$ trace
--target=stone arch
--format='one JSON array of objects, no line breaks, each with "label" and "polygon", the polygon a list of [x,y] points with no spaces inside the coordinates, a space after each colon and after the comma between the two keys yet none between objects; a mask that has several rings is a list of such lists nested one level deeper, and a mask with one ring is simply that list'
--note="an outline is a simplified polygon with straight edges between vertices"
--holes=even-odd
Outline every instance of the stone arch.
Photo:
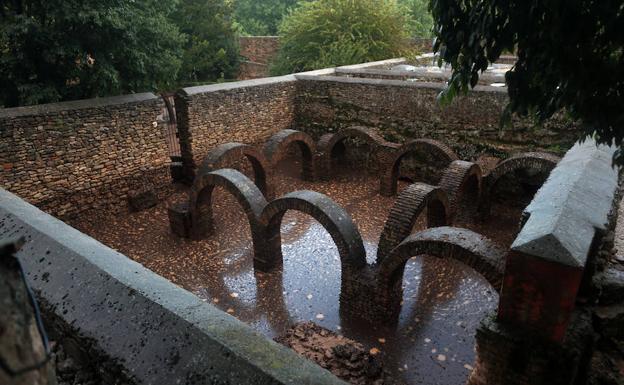
[{"label": "stone arch", "polygon": [[267,159],[274,165],[284,158],[291,144],[295,143],[301,152],[302,158],[302,179],[308,181],[314,181],[314,154],[317,146],[311,136],[306,133],[300,131],[289,129],[280,131],[271,137],[265,144],[264,149],[264,153]]},{"label": "stone arch", "polygon": [[242,143],[233,142],[220,145],[210,150],[202,162],[199,168],[198,177],[203,173],[208,173],[225,167],[229,167],[245,158],[251,163],[253,170],[255,183],[265,196],[270,197],[270,193],[267,182],[268,180],[267,173],[269,169],[269,163],[264,154],[253,147]]},{"label": "stone arch", "polygon": [[397,191],[397,186],[401,162],[408,154],[415,153],[425,153],[432,154],[438,159],[442,160],[448,164],[459,159],[456,153],[450,148],[444,144],[438,141],[430,139],[418,139],[407,142],[402,146],[398,150],[389,160],[384,166],[384,171],[381,176],[380,183],[380,195],[388,197],[396,195]]},{"label": "stone arch", "polygon": [[478,210],[480,202],[482,186],[482,177],[481,168],[476,164],[471,162],[456,160],[451,163],[444,172],[439,186],[446,191],[449,201],[451,224],[457,220],[472,222]]},{"label": "stone arch", "polygon": [[424,209],[427,208],[427,217],[428,227],[448,226],[449,212],[449,205],[446,192],[441,188],[423,183],[415,183],[407,187],[399,195],[390,211],[379,241],[377,255],[377,264],[381,263],[390,253],[393,249],[397,246],[411,233],[416,221]]},{"label": "stone arch", "polygon": [[333,153],[337,146],[347,139],[352,138],[361,139],[377,151],[380,147],[384,147],[388,143],[380,136],[375,129],[357,126],[353,126],[342,130],[334,134],[324,134],[319,140],[317,146],[317,173],[320,178],[327,179],[331,171]]},{"label": "stone arch", "polygon": [[316,220],[328,231],[338,248],[340,256],[343,280],[350,278],[350,274],[361,269],[366,266],[366,254],[362,238],[356,226],[347,212],[327,196],[313,191],[303,190],[289,193],[269,203],[262,212],[261,222],[265,227],[266,248],[263,255],[255,258],[262,258],[264,269],[270,269],[282,265],[281,234],[281,224],[284,214],[291,209],[308,214]]},{"label": "stone arch", "polygon": [[531,170],[539,172],[549,172],[553,170],[560,161],[560,157],[549,153],[541,152],[528,152],[514,155],[501,162],[484,177],[483,196],[481,210],[482,215],[489,215],[491,203],[492,194],[499,180],[506,175],[517,170]]},{"label": "stone arch", "polygon": [[467,229],[451,227],[436,227],[412,234],[393,250],[389,256],[380,264],[377,274],[377,287],[379,298],[383,303],[389,317],[399,313],[402,296],[402,283],[405,266],[410,258],[420,255],[427,255],[444,258],[453,258],[472,268],[486,279],[498,293],[501,289],[504,272],[505,250],[484,236]]},{"label": "stone arch", "polygon": [[250,224],[255,253],[260,248],[263,242],[259,219],[267,203],[263,194],[252,181],[239,171],[232,169],[220,169],[215,171],[199,174],[196,178],[189,194],[188,208],[191,238],[200,239],[211,234],[214,229],[214,219],[212,213],[212,193],[215,187],[219,186],[224,188],[235,197],[243,209]]}]

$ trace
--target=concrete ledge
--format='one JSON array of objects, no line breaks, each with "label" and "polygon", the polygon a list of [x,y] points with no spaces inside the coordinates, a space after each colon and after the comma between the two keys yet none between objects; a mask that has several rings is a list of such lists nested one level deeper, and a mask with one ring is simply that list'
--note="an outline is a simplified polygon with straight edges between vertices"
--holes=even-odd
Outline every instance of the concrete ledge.
[{"label": "concrete ledge", "polygon": [[[415,71],[404,71],[381,69],[352,69],[336,68],[336,75],[356,76],[364,78],[383,78],[393,80],[402,80],[418,78],[430,79],[436,81],[447,81],[451,78],[452,70],[444,70],[440,72],[432,72],[425,70],[419,69]],[[485,74],[480,74],[479,80],[479,84],[488,85],[492,83],[505,83],[505,75]]]},{"label": "concrete ledge", "polygon": [[0,239],[24,237],[27,241],[18,254],[23,263],[33,289],[39,294],[41,300],[77,334],[80,343],[91,344],[113,365],[118,366],[137,384],[343,384],[336,377],[291,351],[265,338],[242,323],[124,256],[41,211],[6,191],[0,188]]},{"label": "concrete ledge", "polygon": [[[395,65],[407,63],[407,59],[403,57],[400,58],[395,58],[384,60],[351,65],[337,67],[338,69],[347,70],[355,70],[381,66],[388,65]],[[424,58],[428,55],[422,55],[417,57],[417,59]]]},{"label": "concrete ledge", "polygon": [[191,96],[206,93],[250,87],[254,87],[282,83],[297,81],[296,75],[320,76],[327,75],[331,75],[335,73],[335,68],[328,68],[319,70],[303,72],[296,74],[247,80],[214,84],[197,86],[184,88],[179,91],[184,95]]},{"label": "concrete ledge", "polygon": [[161,98],[153,93],[138,93],[119,96],[96,98],[70,101],[19,107],[0,109],[0,118],[7,118],[34,115],[38,115],[63,111],[103,107],[122,104],[137,103]]},{"label": "concrete ledge", "polygon": [[[442,90],[446,88],[446,84],[439,82],[409,82],[402,80],[379,79],[363,78],[355,78],[335,76],[317,76],[305,74],[296,74],[295,76],[297,80],[307,81],[328,82],[347,84],[359,84],[385,86],[393,86],[417,88],[426,88],[438,90]],[[471,92],[493,92],[507,95],[507,91],[505,87],[482,86],[477,85]]]}]

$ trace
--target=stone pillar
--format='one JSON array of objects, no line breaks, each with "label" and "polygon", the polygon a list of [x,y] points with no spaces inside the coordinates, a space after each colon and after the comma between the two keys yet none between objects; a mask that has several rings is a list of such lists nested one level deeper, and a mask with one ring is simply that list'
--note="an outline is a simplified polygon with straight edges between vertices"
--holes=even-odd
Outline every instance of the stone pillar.
[{"label": "stone pillar", "polygon": [[15,251],[14,244],[0,244],[0,310],[0,358],[4,367],[0,367],[0,384],[23,385],[56,385],[56,378],[52,361],[45,362],[46,354],[37,325],[33,308],[16,259],[13,255]]},{"label": "stone pillar", "polygon": [[533,333],[526,331],[519,331],[516,327],[506,325],[496,321],[496,316],[492,314],[482,322],[477,330],[476,341],[477,361],[468,381],[468,385],[564,385],[575,384],[587,364],[589,357],[586,353],[590,350],[592,339],[591,320],[587,313],[576,312],[574,316],[566,339],[560,343],[537,337]]}]

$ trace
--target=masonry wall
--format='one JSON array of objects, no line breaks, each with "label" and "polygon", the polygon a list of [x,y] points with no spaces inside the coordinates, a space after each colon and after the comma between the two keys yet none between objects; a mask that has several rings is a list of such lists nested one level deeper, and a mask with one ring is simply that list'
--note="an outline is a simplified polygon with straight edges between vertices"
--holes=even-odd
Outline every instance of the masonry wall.
[{"label": "masonry wall", "polygon": [[508,100],[506,90],[502,88],[479,86],[467,96],[459,98],[447,107],[441,107],[435,99],[444,85],[440,83],[410,82],[393,80],[348,78],[331,76],[319,77],[299,75],[296,120],[297,128],[308,132],[317,137],[326,132],[334,132],[352,125],[359,125],[378,128],[387,140],[398,142],[411,138],[431,138],[440,140],[452,146],[462,158],[469,159],[482,153],[507,153],[540,149],[560,153],[571,147],[578,135],[578,128],[561,117],[552,120],[542,128],[534,128],[530,122],[514,119],[514,130],[500,128],[500,117]]},{"label": "masonry wall", "polygon": [[186,171],[190,172],[199,165],[209,150],[221,144],[229,142],[240,142],[250,144],[259,144],[264,142],[273,134],[283,129],[291,128],[294,122],[295,104],[295,80],[293,76],[271,78],[188,88],[181,90],[176,96],[176,109],[183,162]]},{"label": "masonry wall", "polygon": [[279,36],[243,36],[239,38],[240,54],[244,59],[239,70],[238,80],[243,80],[261,78],[269,76],[271,61],[277,56],[279,48]]},{"label": "masonry wall", "polygon": [[76,216],[82,212],[93,209],[120,211],[127,210],[127,200],[130,195],[151,189],[164,196],[171,183],[169,168],[170,159],[163,132],[156,124],[156,118],[161,112],[162,100],[152,93],[130,95],[7,109],[0,110],[0,185],[53,215],[64,218]]},{"label": "masonry wall", "polygon": [[279,48],[280,41],[278,36],[243,36],[239,38],[240,54],[242,56],[247,60],[254,62],[267,64],[275,57]]}]

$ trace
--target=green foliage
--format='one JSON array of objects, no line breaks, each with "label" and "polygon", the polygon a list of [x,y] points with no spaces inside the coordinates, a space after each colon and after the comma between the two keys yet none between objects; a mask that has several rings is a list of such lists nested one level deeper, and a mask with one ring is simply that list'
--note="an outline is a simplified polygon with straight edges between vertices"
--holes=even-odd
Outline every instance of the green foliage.
[{"label": "green foliage", "polygon": [[295,6],[298,0],[236,0],[236,5],[235,18],[240,26],[240,32],[245,35],[258,36],[272,36],[277,34],[279,25],[289,9]]},{"label": "green foliage", "polygon": [[273,70],[275,74],[297,72],[335,66],[385,59],[402,55],[408,51],[408,36],[407,21],[401,7],[393,0],[316,0],[303,3],[286,17],[280,27],[281,48]]},{"label": "green foliage", "polygon": [[433,18],[429,9],[429,0],[399,0],[399,4],[407,8],[409,19],[408,23],[411,36],[418,38],[428,38],[433,36]]},{"label": "green foliage", "polygon": [[[598,142],[621,145],[624,138],[624,38],[624,3],[620,0],[512,0],[506,1],[484,0],[431,0],[437,40],[434,48],[440,52],[440,59],[453,65],[453,75],[446,90],[441,95],[442,101],[448,101],[455,95],[476,85],[480,74],[505,51],[517,52],[518,60],[513,69],[506,74],[510,102],[507,108],[507,117],[512,113],[534,117],[539,124],[563,109],[584,125],[584,135],[595,135]],[[619,150],[615,161],[624,165],[624,155]]]},{"label": "green foliage", "polygon": [[0,106],[16,106],[158,89],[173,84],[180,65],[181,46],[185,38],[166,17],[174,10],[175,0],[146,0],[138,2],[131,0],[16,0],[0,3]]},{"label": "green foliage", "polygon": [[190,37],[185,45],[179,77],[180,82],[184,84],[234,78],[238,70],[239,60],[238,49],[235,26],[233,24],[233,5],[231,0],[181,0],[172,18],[182,32]]}]

